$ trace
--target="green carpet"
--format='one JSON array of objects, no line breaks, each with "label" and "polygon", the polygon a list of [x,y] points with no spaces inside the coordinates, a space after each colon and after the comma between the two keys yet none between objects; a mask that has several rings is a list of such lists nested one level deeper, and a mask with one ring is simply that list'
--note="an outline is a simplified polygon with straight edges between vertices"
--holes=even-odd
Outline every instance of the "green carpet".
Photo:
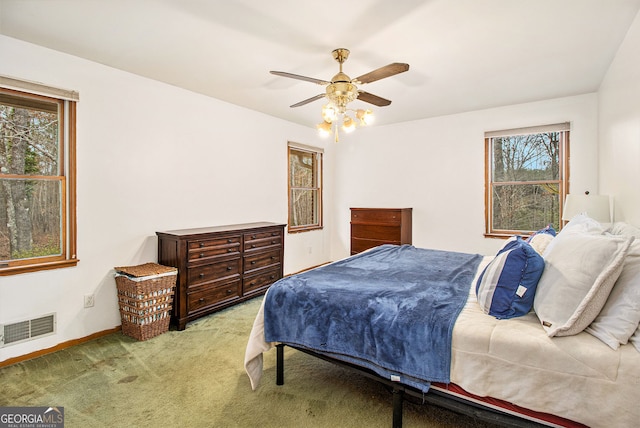
[{"label": "green carpet", "polygon": [[[275,349],[265,355],[265,372],[259,389],[253,392],[243,367],[244,353],[250,330],[262,299],[260,297],[193,322],[182,332],[172,330],[144,342],[116,333],[64,350],[0,369],[0,406],[64,406],[66,428],[109,427],[391,427],[392,394],[376,382],[324,361],[287,348],[285,354],[285,386],[275,386]],[[404,427],[490,427],[485,423],[436,407],[404,402]]]}]

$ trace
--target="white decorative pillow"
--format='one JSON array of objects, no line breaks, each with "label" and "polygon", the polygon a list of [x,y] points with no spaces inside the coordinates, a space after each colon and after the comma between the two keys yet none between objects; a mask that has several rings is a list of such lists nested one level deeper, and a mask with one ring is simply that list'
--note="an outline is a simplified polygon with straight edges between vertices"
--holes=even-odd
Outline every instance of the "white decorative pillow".
[{"label": "white decorative pillow", "polygon": [[636,331],[631,337],[629,340],[629,342],[633,344],[633,345],[639,353],[640,351],[640,325],[639,325]]},{"label": "white decorative pillow", "polygon": [[[622,344],[626,344],[638,328],[640,321],[640,239],[636,239],[630,246],[622,271],[612,290],[607,302],[598,316],[585,331],[599,339],[615,350]],[[640,230],[623,222],[616,222],[610,230],[612,234],[628,236],[640,237]],[[635,345],[640,350],[640,340]],[[640,333],[635,334],[640,338]]]},{"label": "white decorative pillow", "polygon": [[546,233],[541,233],[533,236],[529,242],[530,246],[539,254],[542,256],[548,246],[554,238],[554,235]]},{"label": "white decorative pillow", "polygon": [[[602,224],[584,214],[578,214],[571,219],[562,229],[557,235],[557,236],[575,233],[597,234],[600,235],[605,233],[605,229]],[[550,252],[555,244],[555,239],[548,244],[543,253],[543,257],[546,257],[546,253]]]},{"label": "white decorative pillow", "polygon": [[549,337],[574,335],[584,330],[596,317],[604,305],[614,284],[621,272],[630,243],[635,238],[595,234],[577,230],[566,234],[564,228],[552,242],[545,252],[546,265],[538,286],[534,302],[534,309]]}]

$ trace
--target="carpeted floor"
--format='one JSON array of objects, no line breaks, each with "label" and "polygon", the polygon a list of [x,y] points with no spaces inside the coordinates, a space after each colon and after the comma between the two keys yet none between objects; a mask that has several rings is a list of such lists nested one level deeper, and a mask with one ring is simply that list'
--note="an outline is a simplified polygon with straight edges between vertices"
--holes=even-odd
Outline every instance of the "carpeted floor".
[{"label": "carpeted floor", "polygon": [[[285,352],[285,386],[275,386],[275,349],[265,355],[265,373],[260,387],[253,392],[243,368],[244,351],[251,327],[261,301],[261,297],[190,323],[182,333],[173,330],[141,343],[118,332],[62,351],[0,369],[0,406],[64,406],[66,428],[115,427],[391,427],[392,401],[391,393],[374,381],[350,372],[332,364],[290,349]],[[487,428],[488,424],[434,406],[404,403],[404,427],[470,427]]]}]

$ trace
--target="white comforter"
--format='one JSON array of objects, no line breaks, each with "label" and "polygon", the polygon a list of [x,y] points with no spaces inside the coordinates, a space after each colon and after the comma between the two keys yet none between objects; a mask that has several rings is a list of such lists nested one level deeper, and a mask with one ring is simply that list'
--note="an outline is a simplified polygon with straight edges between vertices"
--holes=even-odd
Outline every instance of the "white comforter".
[{"label": "white comforter", "polygon": [[[575,336],[549,338],[534,313],[508,320],[498,320],[491,316],[484,314],[477,303],[472,285],[467,303],[457,320],[453,331],[451,381],[473,394],[501,399],[532,410],[549,413],[579,422],[592,427],[640,427],[640,354],[630,343],[615,351],[585,331]],[[275,345],[264,341],[263,322],[263,305],[254,322],[245,354],[245,369],[250,379],[252,389],[256,390],[262,375],[263,353]],[[487,256],[479,268],[479,273],[491,258]]]}]

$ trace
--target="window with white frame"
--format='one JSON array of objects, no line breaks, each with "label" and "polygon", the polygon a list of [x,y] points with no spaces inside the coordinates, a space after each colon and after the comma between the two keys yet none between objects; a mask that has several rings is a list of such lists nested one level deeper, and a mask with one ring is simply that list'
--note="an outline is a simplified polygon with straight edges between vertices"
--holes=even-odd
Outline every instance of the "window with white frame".
[{"label": "window with white frame", "polygon": [[569,123],[550,125],[490,132],[485,133],[486,173],[485,198],[486,212],[486,236],[509,236],[515,234],[529,234],[549,224],[559,231],[561,227],[562,204],[568,191],[569,128]]},{"label": "window with white frame", "polygon": [[323,150],[316,148],[289,142],[288,149],[288,232],[298,232],[322,228],[322,162]]},{"label": "window with white frame", "polygon": [[0,76],[0,276],[77,265],[76,244],[75,187],[75,129],[77,92],[60,90],[29,82],[24,82]]}]

